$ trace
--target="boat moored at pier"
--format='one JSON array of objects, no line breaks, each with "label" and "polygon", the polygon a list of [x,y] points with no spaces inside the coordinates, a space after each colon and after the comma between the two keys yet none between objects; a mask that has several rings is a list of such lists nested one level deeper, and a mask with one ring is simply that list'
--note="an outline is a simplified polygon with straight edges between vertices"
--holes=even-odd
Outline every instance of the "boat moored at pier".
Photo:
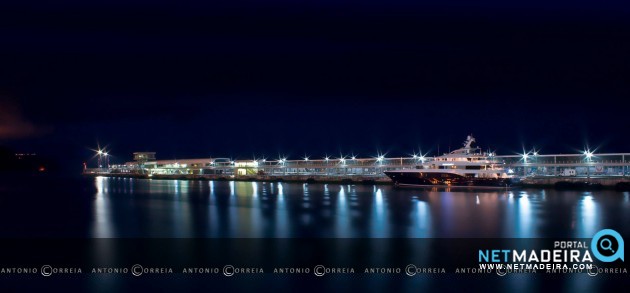
[{"label": "boat moored at pier", "polygon": [[384,173],[398,186],[424,186],[433,187],[437,186],[452,187],[497,188],[510,188],[516,186],[519,181],[505,166],[505,164],[494,159],[494,154],[490,152],[482,152],[480,148],[471,146],[475,142],[475,138],[471,135],[469,135],[463,145],[463,147],[449,153],[436,157],[417,166],[413,169],[402,169],[386,171]]}]

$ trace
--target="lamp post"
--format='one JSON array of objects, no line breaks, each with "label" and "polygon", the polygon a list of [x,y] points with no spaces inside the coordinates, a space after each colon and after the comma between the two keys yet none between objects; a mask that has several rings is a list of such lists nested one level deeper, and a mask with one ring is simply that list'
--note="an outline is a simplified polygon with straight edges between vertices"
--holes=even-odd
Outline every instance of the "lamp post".
[{"label": "lamp post", "polygon": [[98,158],[98,167],[99,169],[102,168],[102,159],[103,151],[99,149],[97,152]]},{"label": "lamp post", "polygon": [[523,162],[524,160],[523,171],[523,176],[527,176],[527,160],[529,157],[529,153],[524,153],[522,156]]},{"label": "lamp post", "polygon": [[354,155],[351,156],[352,164],[350,169],[350,173],[352,174],[356,174],[357,173],[357,169],[355,168],[356,166],[356,156]]},{"label": "lamp post", "polygon": [[377,174],[378,174],[382,173],[383,169],[382,164],[383,164],[384,156],[382,155],[378,155],[376,160],[378,165],[379,167],[380,165],[380,169],[378,166],[377,169]]},{"label": "lamp post", "polygon": [[584,153],[587,162],[586,166],[587,170],[587,179],[590,179],[590,165],[592,161],[593,152],[592,152],[589,150],[585,150]]},{"label": "lamp post", "polygon": [[280,157],[279,162],[283,171],[283,175],[286,175],[286,165],[285,167],[286,158],[281,158]]},{"label": "lamp post", "polygon": [[108,170],[109,168],[109,156],[107,152],[104,152],[103,155],[105,158],[105,164],[107,167]]}]

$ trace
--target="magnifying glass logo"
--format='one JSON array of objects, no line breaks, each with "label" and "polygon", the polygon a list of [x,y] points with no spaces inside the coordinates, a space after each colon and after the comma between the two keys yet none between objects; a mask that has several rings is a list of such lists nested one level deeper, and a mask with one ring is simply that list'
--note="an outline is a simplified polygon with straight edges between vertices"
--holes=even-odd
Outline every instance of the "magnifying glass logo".
[{"label": "magnifying glass logo", "polygon": [[[599,261],[608,263],[616,261],[618,259],[624,262],[624,242],[623,238],[617,231],[610,229],[604,229],[599,231],[595,234],[591,240],[591,249],[593,254]],[[606,250],[612,252],[612,255],[605,255],[601,254]],[[613,247],[613,241],[615,242]],[[611,254],[610,252],[605,254]]]},{"label": "magnifying glass logo", "polygon": [[[611,248],[612,244],[610,240],[608,239],[603,239],[600,243],[600,247],[605,250],[609,250],[615,253],[613,249]],[[604,244],[607,243],[606,245]]]}]

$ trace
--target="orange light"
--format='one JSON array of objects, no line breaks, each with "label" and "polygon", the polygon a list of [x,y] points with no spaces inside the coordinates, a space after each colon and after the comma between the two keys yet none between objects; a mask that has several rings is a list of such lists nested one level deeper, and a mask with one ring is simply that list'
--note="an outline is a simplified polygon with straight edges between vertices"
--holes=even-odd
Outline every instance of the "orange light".
[{"label": "orange light", "polygon": [[40,166],[38,169],[39,172],[44,172],[46,170],[44,166]]}]

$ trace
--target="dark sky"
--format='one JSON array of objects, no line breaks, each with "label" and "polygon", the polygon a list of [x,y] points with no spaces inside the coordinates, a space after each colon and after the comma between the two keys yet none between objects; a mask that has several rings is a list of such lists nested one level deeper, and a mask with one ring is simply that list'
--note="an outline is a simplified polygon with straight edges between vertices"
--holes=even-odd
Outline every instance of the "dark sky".
[{"label": "dark sky", "polygon": [[379,150],[390,155],[407,155],[420,148],[426,152],[458,147],[469,132],[475,134],[482,147],[491,147],[503,155],[537,146],[542,153],[575,152],[587,144],[602,151],[630,152],[628,134],[630,115],[630,6],[622,1],[521,2],[507,1],[281,1],[267,0],[164,4],[154,1],[90,1],[27,3],[23,1],[3,1],[0,5],[0,145],[66,159],[68,166],[80,166],[97,144],[107,145],[117,161],[131,160],[131,151],[153,150],[163,159],[208,156],[242,158],[260,157],[277,158],[279,153],[292,157],[350,154],[373,156]]}]

